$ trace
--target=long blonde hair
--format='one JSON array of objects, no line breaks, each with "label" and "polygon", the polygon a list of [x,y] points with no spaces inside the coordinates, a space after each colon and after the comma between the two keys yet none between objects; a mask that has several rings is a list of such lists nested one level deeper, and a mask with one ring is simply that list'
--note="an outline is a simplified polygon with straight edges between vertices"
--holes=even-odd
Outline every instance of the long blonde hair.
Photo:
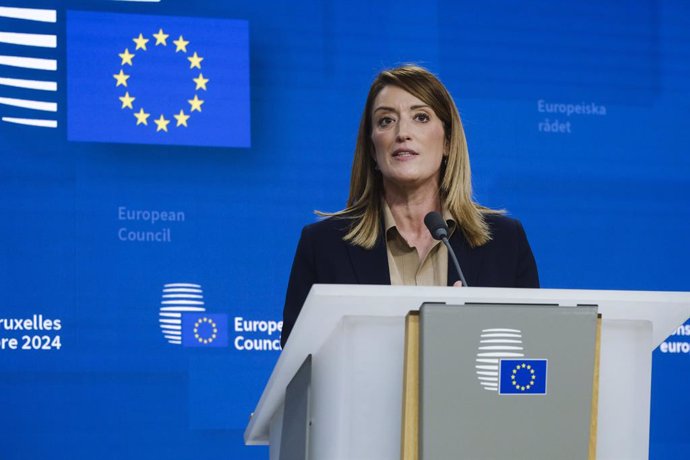
[{"label": "long blonde hair", "polygon": [[317,212],[318,215],[352,220],[348,233],[344,236],[344,240],[367,249],[374,247],[381,231],[381,201],[384,195],[382,176],[375,166],[372,136],[372,110],[375,98],[383,88],[389,85],[399,87],[429,105],[442,122],[448,148],[447,163],[441,168],[440,195],[442,206],[452,214],[469,243],[473,247],[480,246],[492,239],[483,214],[503,212],[486,208],[473,201],[469,155],[464,131],[456,105],[447,90],[437,77],[426,69],[415,65],[406,65],[380,72],[371,85],[361,119],[352,167],[349,198],[345,209],[333,213]]}]

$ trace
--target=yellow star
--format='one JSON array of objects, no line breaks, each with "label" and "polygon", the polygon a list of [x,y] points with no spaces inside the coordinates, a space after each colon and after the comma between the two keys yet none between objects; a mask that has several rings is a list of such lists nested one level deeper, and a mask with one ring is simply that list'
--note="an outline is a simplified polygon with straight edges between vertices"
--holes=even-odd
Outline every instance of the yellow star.
[{"label": "yellow star", "polygon": [[117,54],[122,58],[121,65],[123,65],[127,64],[131,66],[133,65],[132,58],[136,56],[135,55],[130,53],[126,48],[124,52],[125,53],[121,53]]},{"label": "yellow star", "polygon": [[191,112],[196,111],[194,110],[201,112],[201,105],[205,102],[202,100],[198,99],[198,95],[195,95],[193,100],[188,100],[188,102],[191,106]]},{"label": "yellow star", "polygon": [[193,79],[193,80],[196,84],[196,90],[203,89],[203,90],[207,90],[206,85],[210,80],[202,76],[204,75],[200,73],[198,77]]},{"label": "yellow star", "polygon": [[130,96],[128,92],[126,92],[125,96],[118,98],[121,100],[122,104],[122,109],[127,108],[133,109],[132,103],[136,98]]},{"label": "yellow star", "polygon": [[193,56],[187,58],[190,62],[190,69],[194,68],[195,67],[201,69],[201,62],[205,59],[199,56],[198,56],[196,52],[195,51]]},{"label": "yellow star", "polygon": [[183,51],[183,52],[187,52],[186,46],[189,44],[189,41],[184,40],[183,36],[181,34],[178,40],[174,40],[173,42],[176,46],[176,52]]},{"label": "yellow star", "polygon": [[121,69],[119,73],[120,74],[114,74],[113,77],[117,80],[116,87],[120,86],[121,85],[127,87],[127,79],[131,76],[129,75],[124,74],[123,70]]},{"label": "yellow star", "polygon": [[147,120],[150,115],[149,113],[145,113],[143,109],[142,107],[138,113],[134,113],[134,115],[137,119],[137,121],[136,125],[145,124],[143,125],[148,125]]},{"label": "yellow star", "polygon": [[163,30],[159,29],[158,33],[152,36],[156,38],[156,42],[155,45],[157,46],[161,44],[165,46],[167,46],[167,44],[166,40],[169,36],[169,34],[164,34]]},{"label": "yellow star", "polygon": [[157,126],[156,132],[157,130],[157,132],[162,130],[166,132],[168,132],[167,126],[170,122],[170,120],[165,119],[162,113],[159,119],[155,119],[154,121]]},{"label": "yellow star", "polygon": [[133,39],[134,43],[135,41],[136,46],[135,50],[144,49],[142,50],[147,50],[146,45],[146,44],[149,40],[150,39],[145,39],[141,33],[140,32],[139,37]]},{"label": "yellow star", "polygon": [[177,122],[176,127],[182,126],[187,127],[187,121],[190,117],[190,115],[186,115],[181,109],[179,114],[173,115]]}]

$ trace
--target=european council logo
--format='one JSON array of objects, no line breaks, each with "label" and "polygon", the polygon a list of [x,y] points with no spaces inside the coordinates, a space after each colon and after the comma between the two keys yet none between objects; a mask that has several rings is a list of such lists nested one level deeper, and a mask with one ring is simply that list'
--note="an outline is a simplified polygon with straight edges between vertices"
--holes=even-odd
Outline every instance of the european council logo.
[{"label": "european council logo", "polygon": [[496,392],[500,394],[546,394],[547,360],[543,359],[525,359],[525,354],[522,331],[514,328],[488,328],[482,330],[476,357],[475,371],[480,384],[485,390]]},{"label": "european council logo", "polygon": [[249,60],[248,21],[71,11],[67,11],[67,42],[68,140],[79,141],[233,147],[250,147]]},{"label": "european council logo", "polygon": [[168,283],[163,286],[161,305],[159,312],[159,324],[164,337],[169,343],[186,347],[228,347],[228,314],[210,314],[206,312],[203,290],[201,284],[191,283]]}]

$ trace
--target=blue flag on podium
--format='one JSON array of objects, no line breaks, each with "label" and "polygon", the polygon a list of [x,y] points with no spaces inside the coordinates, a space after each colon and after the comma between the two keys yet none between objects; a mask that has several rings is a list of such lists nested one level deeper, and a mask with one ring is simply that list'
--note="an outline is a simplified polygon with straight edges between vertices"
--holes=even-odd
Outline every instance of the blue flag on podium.
[{"label": "blue flag on podium", "polygon": [[500,359],[499,382],[499,394],[506,394],[517,395],[521,394],[542,395],[546,394],[547,388],[547,370],[548,360],[544,359]]},{"label": "blue flag on podium", "polygon": [[249,37],[247,21],[95,12],[67,11],[67,134],[70,141],[232,147],[250,147]]}]

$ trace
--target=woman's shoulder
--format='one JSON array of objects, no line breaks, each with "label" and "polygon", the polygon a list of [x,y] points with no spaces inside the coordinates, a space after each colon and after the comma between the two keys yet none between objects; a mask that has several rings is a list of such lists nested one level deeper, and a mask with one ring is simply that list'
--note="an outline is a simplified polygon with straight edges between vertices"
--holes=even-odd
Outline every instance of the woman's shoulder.
[{"label": "woman's shoulder", "polygon": [[302,237],[319,240],[326,239],[342,239],[349,231],[352,220],[348,218],[334,217],[329,217],[307,225],[302,229]]},{"label": "woman's shoulder", "polygon": [[524,238],[525,234],[522,224],[518,219],[503,214],[495,213],[484,213],[484,219],[488,226],[493,241],[509,239],[513,240],[517,238]]},{"label": "woman's shoulder", "polygon": [[519,220],[513,217],[507,215],[503,213],[495,212],[488,213],[484,213],[483,217],[487,223],[492,227],[501,228],[515,228],[516,225],[520,225]]}]

